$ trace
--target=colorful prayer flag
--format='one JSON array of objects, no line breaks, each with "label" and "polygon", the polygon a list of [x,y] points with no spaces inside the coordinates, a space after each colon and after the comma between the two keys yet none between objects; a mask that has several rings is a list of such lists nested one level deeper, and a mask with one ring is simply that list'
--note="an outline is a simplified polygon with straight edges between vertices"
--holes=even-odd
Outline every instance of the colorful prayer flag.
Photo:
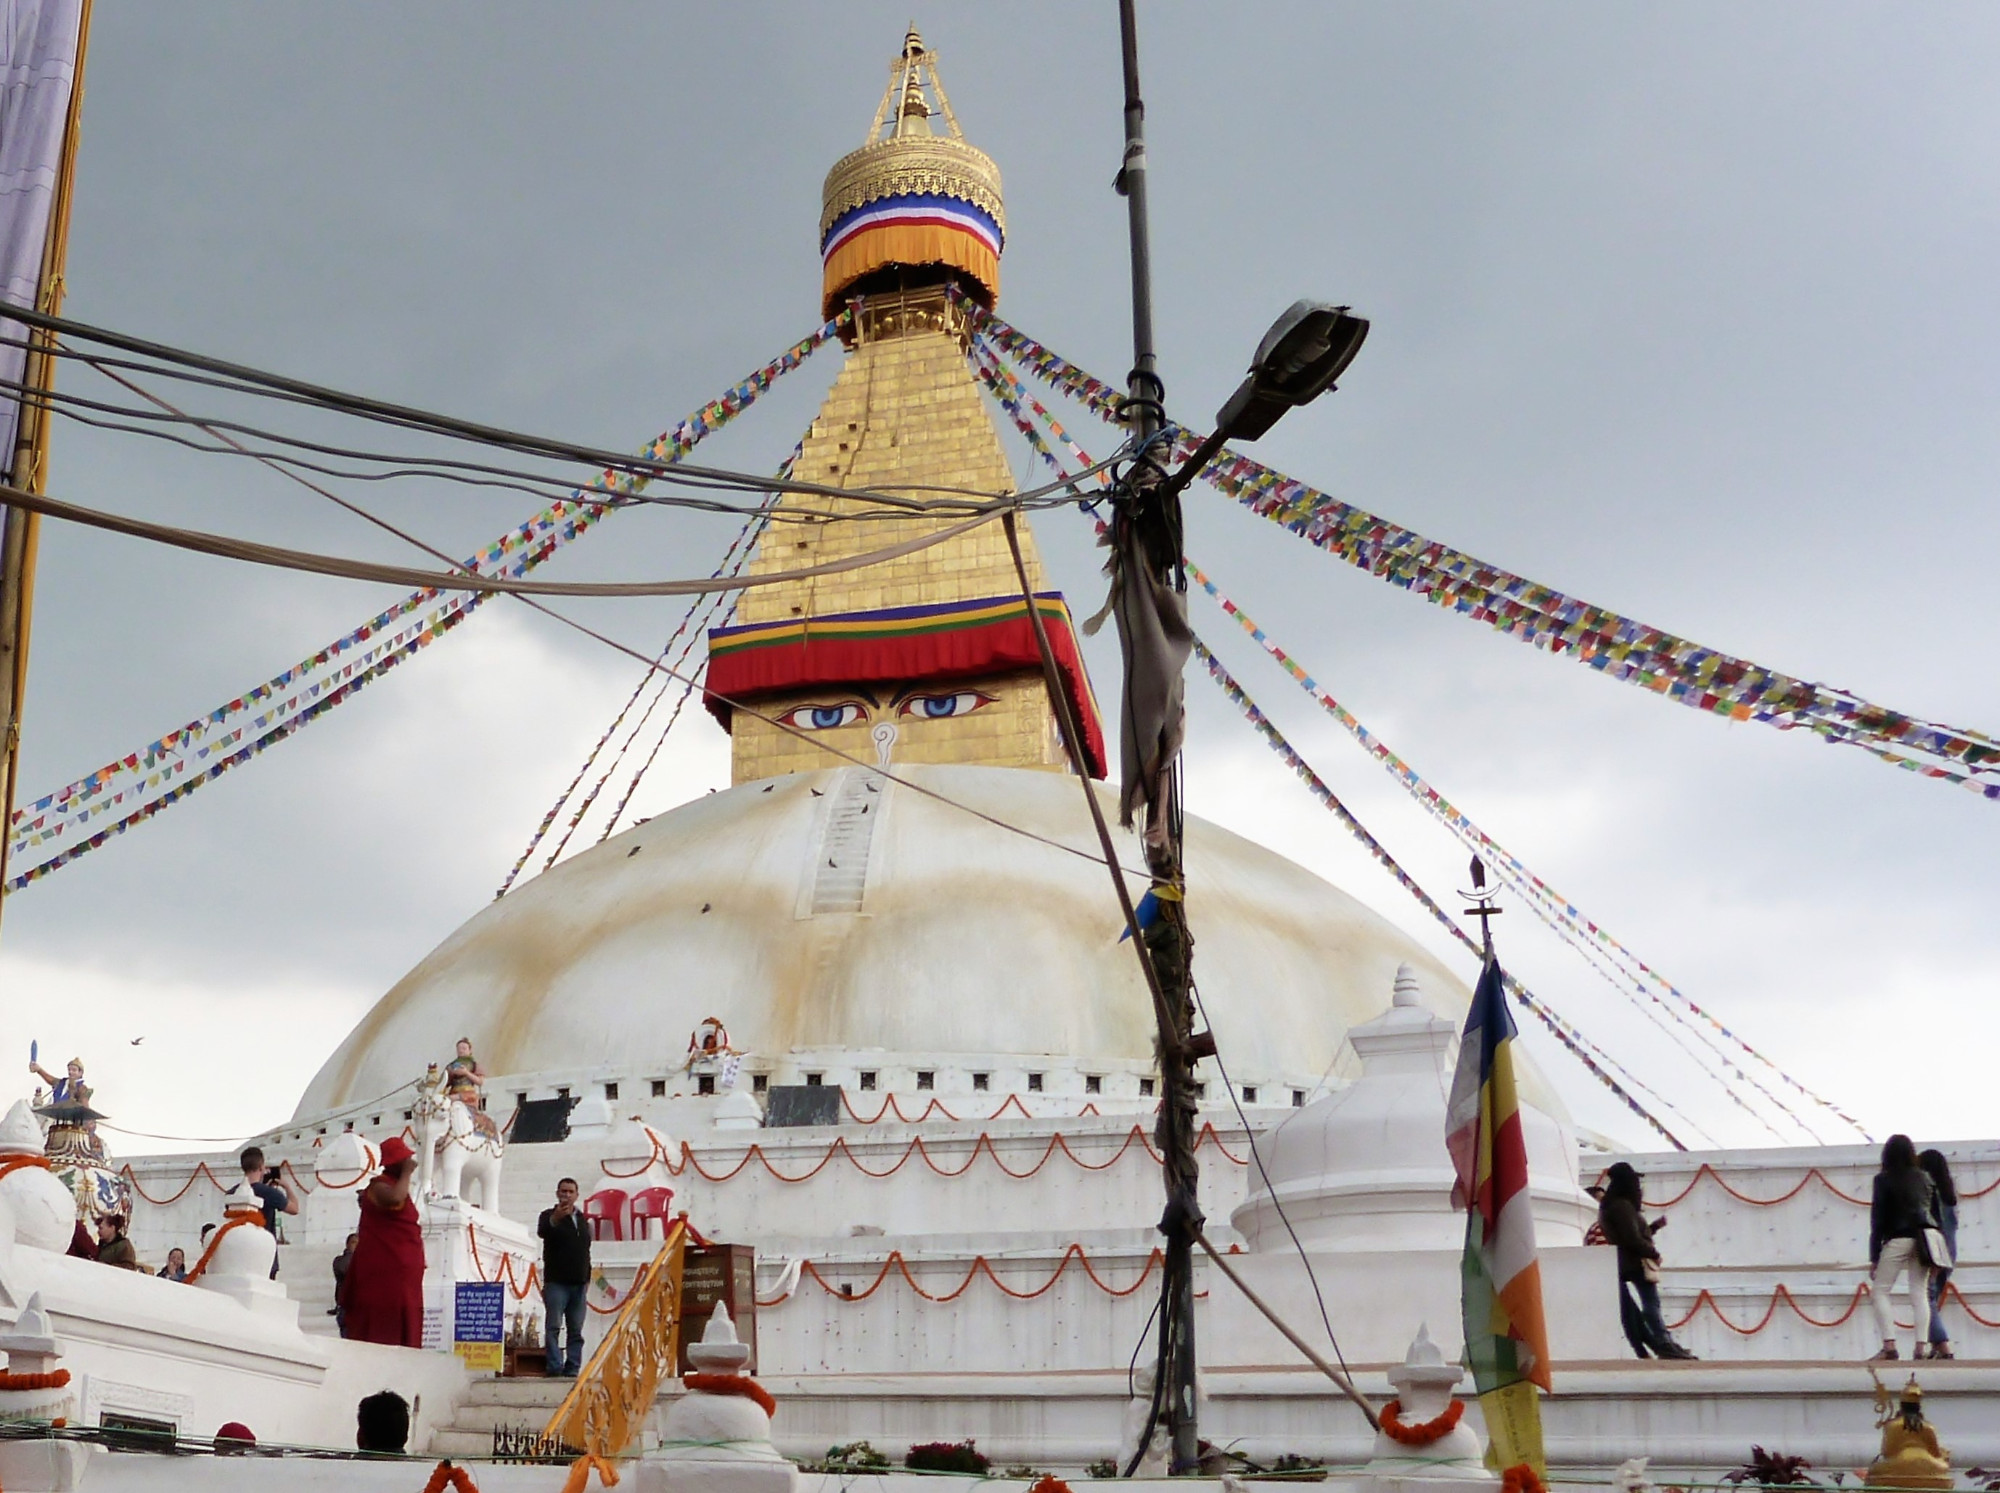
[{"label": "colorful prayer flag", "polygon": [[1528,1463],[1540,1478],[1547,1476],[1536,1389],[1552,1389],[1526,1146],[1512,1056],[1518,1032],[1506,1003],[1503,972],[1489,953],[1466,1021],[1447,1114],[1447,1145],[1457,1175],[1453,1202],[1467,1210],[1466,1242],[1461,1266],[1466,1365],[1471,1368],[1489,1431],[1489,1459],[1498,1470]]}]

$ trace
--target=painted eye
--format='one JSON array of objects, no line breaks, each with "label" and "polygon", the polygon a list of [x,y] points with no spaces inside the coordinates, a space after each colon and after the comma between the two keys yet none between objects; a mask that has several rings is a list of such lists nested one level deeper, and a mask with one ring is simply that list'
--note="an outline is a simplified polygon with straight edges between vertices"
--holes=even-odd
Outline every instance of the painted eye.
[{"label": "painted eye", "polygon": [[824,705],[806,704],[795,707],[778,718],[778,724],[798,729],[819,731],[834,729],[853,724],[864,718],[865,707],[857,702]]},{"label": "painted eye", "polygon": [[913,696],[901,703],[899,714],[924,719],[942,719],[967,715],[995,702],[995,697],[976,691],[964,691],[955,693]]}]

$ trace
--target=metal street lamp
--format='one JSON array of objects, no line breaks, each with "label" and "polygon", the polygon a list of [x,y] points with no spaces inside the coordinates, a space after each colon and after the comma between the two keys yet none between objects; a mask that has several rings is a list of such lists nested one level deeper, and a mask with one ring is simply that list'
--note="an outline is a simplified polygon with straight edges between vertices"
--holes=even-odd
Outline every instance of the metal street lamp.
[{"label": "metal street lamp", "polygon": [[1265,435],[1287,411],[1308,403],[1331,389],[1361,348],[1370,327],[1367,319],[1351,314],[1350,308],[1300,299],[1273,323],[1260,343],[1246,377],[1216,415],[1214,431],[1168,481],[1168,490],[1175,494],[1185,488],[1229,440],[1255,440]]}]

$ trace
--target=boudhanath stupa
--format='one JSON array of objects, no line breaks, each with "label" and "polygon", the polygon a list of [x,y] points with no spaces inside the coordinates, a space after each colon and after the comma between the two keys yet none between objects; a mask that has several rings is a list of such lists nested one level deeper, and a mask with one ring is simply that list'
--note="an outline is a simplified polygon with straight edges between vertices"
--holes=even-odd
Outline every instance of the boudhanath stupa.
[{"label": "boudhanath stupa", "polygon": [[[680,1214],[700,1237],[749,1250],[708,1356],[748,1366],[771,1399],[770,1444],[795,1463],[862,1440],[898,1460],[912,1443],[973,1441],[992,1461],[1075,1478],[1119,1456],[1159,1281],[1156,1027],[1059,728],[1012,555],[999,526],[916,512],[845,524],[861,501],[786,493],[748,573],[821,572],[751,590],[708,639],[710,711],[731,737],[732,783],[575,854],[479,910],[385,994],[321,1066],[285,1127],[254,1138],[303,1194],[276,1253],[222,1262],[194,1289],[68,1260],[33,1167],[0,1176],[0,1320],[37,1308],[73,1377],[73,1422],[208,1433],[234,1419],[274,1444],[349,1445],[359,1396],[389,1386],[417,1401],[412,1451],[477,1459],[545,1425],[565,1384],[475,1370],[451,1350],[457,1285],[499,1282],[512,1343],[541,1333],[534,1220],[570,1176],[600,1220],[587,1342],[594,1344]],[[1318,875],[1224,828],[1188,819],[1186,902],[1206,1014],[1228,1068],[1203,1060],[1198,1157],[1209,1233],[1246,1283],[1322,1353],[1338,1352],[1369,1396],[1449,1394],[1458,1350],[1462,1213],[1453,1207],[1443,1112],[1470,987],[1412,938]],[[1873,1146],[1617,1154],[1579,1133],[1550,1075],[1523,1071],[1524,1120],[1557,1390],[1544,1404],[1552,1479],[1606,1482],[1622,1463],[1650,1457],[1652,1477],[1713,1482],[1764,1444],[1832,1469],[1865,1466],[1879,1443],[1864,1360],[1876,1341],[1862,1290]],[[968,359],[971,316],[998,303],[1007,229],[999,166],[969,142],[913,29],[863,143],[831,166],[821,207],[822,302],[845,359],[791,469],[826,490],[1015,492],[993,405]],[[1219,1271],[1197,1262],[1204,1437],[1267,1464],[1286,1455],[1335,1467],[1335,1482],[1424,1481],[1384,1461],[1374,1431]],[[438,1138],[422,1085],[462,1037],[473,1044],[499,1142],[455,1128],[425,1173],[427,1350],[377,1347],[333,1335],[331,1271],[383,1141]],[[1952,1329],[1961,1360],[1924,1367],[1925,1409],[1960,1467],[2000,1458],[2000,1278],[1990,1254],[2000,1142],[1946,1147],[1964,1183]],[[1634,1361],[1620,1333],[1613,1251],[1585,1244],[1595,1178],[1629,1159],[1672,1228],[1665,1313],[1698,1362]],[[149,1262],[223,1219],[234,1154],[159,1155],[130,1163],[135,1241]],[[1051,588],[1024,527],[1025,567],[1087,763],[1105,773],[1108,737],[1068,600]],[[559,1468],[480,1466],[481,1487],[557,1487]],[[828,564],[957,528],[963,531],[879,565],[829,571]],[[655,1448],[683,1389],[669,1378],[637,1449]],[[139,1486],[130,1469],[79,1463],[75,1486]],[[760,1455],[748,1477],[828,1478]],[[38,1146],[17,1116],[0,1136],[0,1158]],[[1434,1476],[1498,1486],[1473,1460]],[[1117,788],[1092,784],[1115,825]]]}]

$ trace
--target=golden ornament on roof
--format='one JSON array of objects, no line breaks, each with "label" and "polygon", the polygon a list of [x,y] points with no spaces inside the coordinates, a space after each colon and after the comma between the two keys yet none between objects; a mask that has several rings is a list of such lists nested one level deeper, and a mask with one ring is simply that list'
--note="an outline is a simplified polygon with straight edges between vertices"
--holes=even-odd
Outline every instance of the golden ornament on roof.
[{"label": "golden ornament on roof", "polygon": [[[820,230],[826,270],[822,298],[828,315],[838,308],[844,292],[863,276],[892,264],[936,264],[963,273],[972,283],[967,288],[988,305],[997,297],[999,252],[1005,229],[1000,171],[991,158],[965,141],[939,76],[935,56],[913,28],[896,60],[864,144],[835,163],[825,179]],[[903,202],[916,209],[920,199],[940,199],[972,208],[956,226],[907,222],[855,223],[859,211],[881,205],[886,215]]]}]

